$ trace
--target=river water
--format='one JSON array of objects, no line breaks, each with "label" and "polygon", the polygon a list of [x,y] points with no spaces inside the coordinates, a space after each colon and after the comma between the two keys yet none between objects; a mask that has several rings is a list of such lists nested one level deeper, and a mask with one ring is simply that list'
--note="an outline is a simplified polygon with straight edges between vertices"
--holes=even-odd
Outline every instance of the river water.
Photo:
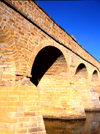
[{"label": "river water", "polygon": [[70,121],[62,120],[46,119],[44,119],[46,129],[47,133],[48,134],[100,134],[100,114],[99,112],[95,113],[94,112],[92,113],[86,113],[86,118],[87,116],[86,120],[74,120]]}]

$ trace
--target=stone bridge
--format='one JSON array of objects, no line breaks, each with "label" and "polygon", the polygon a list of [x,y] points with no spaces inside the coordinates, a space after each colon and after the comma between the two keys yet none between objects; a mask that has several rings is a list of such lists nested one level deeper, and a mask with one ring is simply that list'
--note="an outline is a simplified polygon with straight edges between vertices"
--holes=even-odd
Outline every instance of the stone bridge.
[{"label": "stone bridge", "polygon": [[85,111],[99,111],[100,109],[99,95],[100,83],[100,63],[95,58],[79,45],[74,36],[70,35],[55,22],[37,3],[32,0],[27,1],[2,0],[0,3],[0,134],[45,134],[45,127],[43,122],[43,118],[68,119],[86,119]]}]

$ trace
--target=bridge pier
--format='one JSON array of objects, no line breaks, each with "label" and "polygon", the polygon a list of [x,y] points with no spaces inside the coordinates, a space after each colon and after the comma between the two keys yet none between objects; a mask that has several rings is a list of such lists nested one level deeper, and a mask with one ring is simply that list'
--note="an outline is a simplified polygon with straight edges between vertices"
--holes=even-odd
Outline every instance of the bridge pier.
[{"label": "bridge pier", "polygon": [[85,80],[85,83],[83,79],[83,82],[81,79],[80,82],[76,84],[78,86],[76,86],[79,91],[79,95],[80,94],[83,105],[86,112],[89,111],[100,111],[100,106],[99,95],[93,86],[90,86],[88,81],[86,82]]},{"label": "bridge pier", "polygon": [[[86,93],[85,94],[87,94],[86,97],[85,96],[83,98],[87,98],[86,100],[83,100],[83,103],[85,101],[85,110],[86,112],[91,111],[95,111],[93,112],[98,111],[100,111],[100,105],[99,96],[97,92],[96,92],[94,88],[92,88],[88,91],[89,90],[85,91],[88,93]],[[87,101],[87,102],[86,103],[86,101]],[[84,93],[83,94],[84,95]]]},{"label": "bridge pier", "polygon": [[[61,82],[58,86],[57,80],[55,85],[55,80],[52,81],[52,79],[48,78],[45,76],[44,76],[40,83],[38,87],[40,94],[40,101],[42,113],[43,117],[46,118],[63,119],[69,120],[74,119],[85,119],[86,117],[83,104],[77,89],[72,88],[71,86],[66,86],[64,89],[64,82],[62,86]],[[44,83],[45,81],[46,83],[46,84]],[[49,84],[52,83],[51,85]]]}]

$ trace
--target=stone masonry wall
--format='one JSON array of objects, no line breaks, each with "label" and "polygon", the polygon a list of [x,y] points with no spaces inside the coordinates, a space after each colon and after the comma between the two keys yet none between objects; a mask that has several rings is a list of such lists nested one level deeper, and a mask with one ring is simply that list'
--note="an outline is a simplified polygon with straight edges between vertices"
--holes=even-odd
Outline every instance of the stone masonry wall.
[{"label": "stone masonry wall", "polygon": [[41,115],[39,107],[39,101],[37,89],[35,86],[4,86],[0,87],[0,133],[3,134],[37,134],[35,133],[41,134],[45,134],[45,127],[44,127],[42,115]]},{"label": "stone masonry wall", "polygon": [[40,92],[40,102],[43,116],[46,118],[50,118],[67,119],[84,119],[85,117],[84,109],[83,104],[81,100],[81,98],[77,90],[72,88],[68,82],[69,77],[67,65],[63,55],[59,57],[58,57],[54,64],[50,67],[40,82],[38,86],[38,88]]},{"label": "stone masonry wall", "polygon": [[95,59],[88,53],[85,51],[87,50],[85,50],[73,40],[72,37],[71,37],[54,22],[43,10],[42,11],[38,4],[36,4],[32,1],[16,2],[12,0],[8,0],[12,3],[21,11],[27,15],[27,17],[29,17],[36,22],[40,26],[50,34],[53,36],[61,42],[70,48],[75,52],[77,53],[87,60],[92,62],[94,65],[98,66],[98,68],[100,67],[100,63]]},{"label": "stone masonry wall", "polygon": [[[18,13],[8,6],[2,2],[0,2],[0,105],[0,132],[3,134],[14,134],[37,133],[44,134],[45,132],[42,115],[49,118],[72,119],[78,119],[85,118],[85,110],[100,110],[100,104],[98,96],[92,88],[99,87],[100,78],[100,74],[96,67],[93,66],[76,55],[55,41],[38,28],[31,23]],[[58,40],[66,45],[81,56],[88,60],[100,69],[100,63],[96,60],[89,54],[79,45],[64,31],[44,12],[41,9],[37,4],[31,1],[19,1],[7,0],[14,5],[25,14],[32,19],[44,29]],[[53,47],[59,50],[62,55],[56,59],[52,65],[45,71],[38,84],[36,88],[34,85],[36,84],[30,79],[36,74],[32,74],[32,69],[36,58],[38,54],[41,50],[48,46],[49,48]],[[75,74],[77,68],[82,62],[86,67],[86,71],[84,74],[84,70],[80,69],[80,74],[83,74],[80,79],[80,76]],[[92,75],[95,69],[98,74],[98,81],[96,85],[96,83],[92,84]],[[50,50],[50,55],[47,56],[47,61],[53,53]],[[38,69],[36,76],[40,75]],[[43,61],[44,65],[45,65],[45,60]],[[85,77],[83,76],[88,75]],[[45,58],[45,52],[44,55]]]}]

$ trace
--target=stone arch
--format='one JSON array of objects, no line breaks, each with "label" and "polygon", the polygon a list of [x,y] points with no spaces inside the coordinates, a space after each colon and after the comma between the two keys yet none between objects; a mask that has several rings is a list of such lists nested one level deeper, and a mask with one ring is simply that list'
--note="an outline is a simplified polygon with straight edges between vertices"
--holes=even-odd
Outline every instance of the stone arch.
[{"label": "stone arch", "polygon": [[[76,94],[73,94],[74,90],[69,86],[68,78],[66,77],[69,77],[68,66],[66,55],[64,55],[64,53],[60,47],[58,49],[58,46],[45,46],[39,51],[38,52],[36,56],[33,64],[32,69],[31,76],[32,74],[31,82],[35,84],[36,85],[38,89],[40,102],[41,112],[44,118],[60,118],[58,119],[66,118],[70,118],[72,115],[72,113],[76,116],[79,114],[80,117],[80,108],[78,109],[79,111],[79,113],[75,114],[73,109],[74,109],[75,107],[75,111],[77,107],[74,102],[75,100],[78,104],[78,98],[76,98]],[[73,106],[74,108],[72,108]],[[69,114],[70,112],[71,114]]]},{"label": "stone arch", "polygon": [[[51,46],[46,46],[40,50],[36,56],[32,67],[31,74],[32,75],[31,82],[35,84],[36,86],[40,83],[39,82],[43,76],[47,71],[48,70],[50,71],[46,74],[51,75],[55,75],[58,71],[61,75],[61,71],[63,74],[64,70],[64,67],[66,67],[67,69],[66,62],[65,58],[62,52],[57,47]],[[57,71],[59,65],[64,66],[63,69],[61,66],[61,70],[59,70]],[[50,70],[49,70],[51,67],[56,61],[56,65]]]},{"label": "stone arch", "polygon": [[97,70],[94,70],[92,74],[92,81],[94,82],[98,81],[98,74]]},{"label": "stone arch", "polygon": [[80,63],[77,68],[75,74],[77,76],[80,78],[87,78],[88,76],[88,74],[86,66],[84,63]]}]

